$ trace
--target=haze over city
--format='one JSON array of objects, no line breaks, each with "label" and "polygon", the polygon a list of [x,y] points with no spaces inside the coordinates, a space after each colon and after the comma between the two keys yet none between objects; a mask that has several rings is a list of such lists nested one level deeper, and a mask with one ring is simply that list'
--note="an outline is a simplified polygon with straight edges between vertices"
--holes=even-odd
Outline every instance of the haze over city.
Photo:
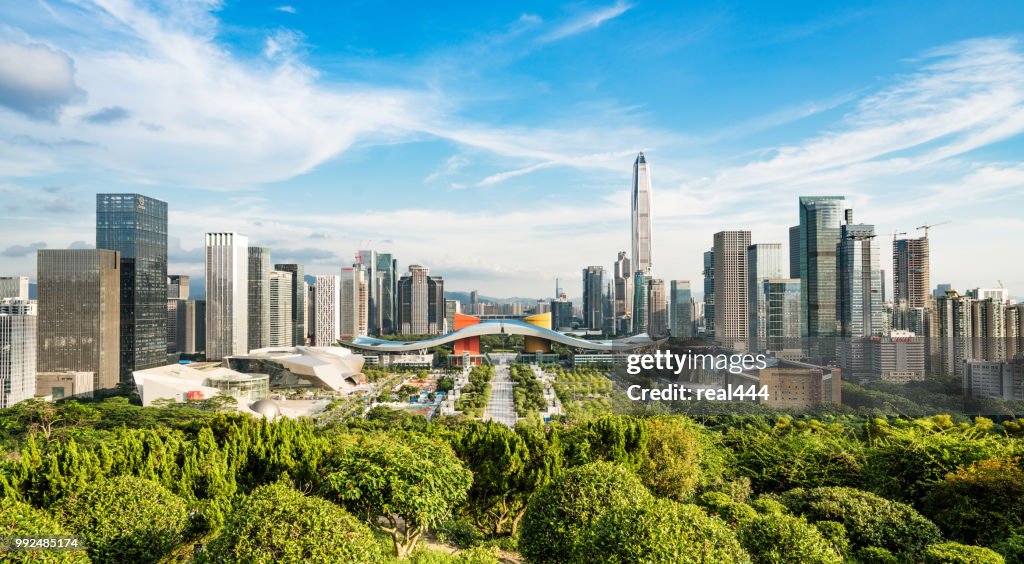
[{"label": "haze over city", "polygon": [[[551,296],[556,276],[570,295],[580,295],[580,268],[593,263],[609,268],[617,251],[630,249],[629,190],[633,158],[644,150],[652,169],[654,274],[663,279],[701,280],[701,256],[718,230],[750,230],[755,242],[786,242],[800,195],[846,195],[859,221],[876,225],[876,233],[915,232],[916,225],[951,221],[931,232],[932,281],[961,288],[1004,284],[1015,296],[1024,293],[1024,264],[1004,258],[1018,254],[1024,169],[1018,161],[1024,124],[1024,48],[1018,35],[1023,15],[1017,3],[992,3],[982,13],[968,3],[903,2],[852,9],[834,3],[737,9],[722,5],[690,7],[636,3],[494,6],[401,6],[410,17],[396,21],[378,7],[182,1],[168,5],[106,0],[85,3],[39,2],[0,5],[0,203],[5,209],[0,248],[5,273],[35,276],[35,249],[93,246],[96,192],[143,192],[170,204],[170,269],[201,277],[204,231],[239,231],[273,250],[275,262],[302,262],[309,274],[334,273],[362,247],[390,251],[404,267],[418,262],[445,277],[447,290],[477,290],[489,296]],[[880,244],[883,266],[890,265],[888,244]]]}]

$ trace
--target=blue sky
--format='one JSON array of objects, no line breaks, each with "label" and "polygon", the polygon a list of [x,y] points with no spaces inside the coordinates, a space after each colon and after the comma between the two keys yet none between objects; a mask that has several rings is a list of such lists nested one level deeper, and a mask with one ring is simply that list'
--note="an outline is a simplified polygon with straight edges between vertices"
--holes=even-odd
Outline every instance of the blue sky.
[{"label": "blue sky", "polygon": [[[75,0],[25,0],[0,6],[0,272],[34,276],[34,248],[91,245],[95,192],[138,191],[170,202],[171,272],[202,274],[202,232],[233,229],[272,249],[274,261],[303,261],[311,273],[334,273],[362,246],[392,251],[403,267],[420,262],[448,279],[448,288],[501,296],[549,296],[558,276],[571,294],[578,295],[581,268],[592,263],[610,267],[618,250],[629,248],[628,190],[633,156],[642,149],[651,163],[654,189],[654,272],[665,279],[690,279],[699,288],[701,255],[719,229],[750,229],[755,242],[785,242],[800,195],[843,194],[852,201],[857,220],[876,224],[879,232],[910,231],[920,224],[952,220],[932,232],[933,283],[989,287],[1002,280],[1014,295],[1024,295],[1024,262],[1016,260],[1024,227],[1024,142],[1024,6],[1015,2],[891,2],[695,2],[441,3]],[[880,237],[884,266],[889,262],[888,237]]]}]

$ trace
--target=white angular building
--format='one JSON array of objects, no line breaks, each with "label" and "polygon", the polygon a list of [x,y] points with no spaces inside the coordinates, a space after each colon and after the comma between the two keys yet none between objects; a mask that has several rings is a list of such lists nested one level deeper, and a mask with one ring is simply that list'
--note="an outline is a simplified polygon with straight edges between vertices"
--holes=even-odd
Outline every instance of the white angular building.
[{"label": "white angular building", "polygon": [[315,281],[315,297],[316,301],[314,325],[315,325],[314,344],[318,346],[330,346],[337,342],[342,334],[342,321],[340,316],[341,278],[336,275],[317,275]]},{"label": "white angular building", "polygon": [[36,345],[37,317],[34,303],[25,300],[8,298],[0,301],[0,409],[8,408],[35,395],[36,379]]},{"label": "white angular building", "polygon": [[245,354],[248,350],[248,295],[248,237],[238,233],[206,233],[206,359],[217,361],[234,354]]}]

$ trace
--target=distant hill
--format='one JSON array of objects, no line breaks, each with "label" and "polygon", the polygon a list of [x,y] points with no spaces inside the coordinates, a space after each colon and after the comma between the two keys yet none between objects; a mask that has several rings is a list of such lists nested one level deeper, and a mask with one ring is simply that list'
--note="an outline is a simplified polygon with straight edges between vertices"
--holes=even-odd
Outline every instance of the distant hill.
[{"label": "distant hill", "polygon": [[[531,305],[536,303],[537,298],[518,297],[500,298],[480,295],[478,298],[481,303],[507,304],[516,303],[527,304]],[[445,291],[445,299],[456,300],[466,304],[470,304],[470,296],[471,292],[459,291]]]}]

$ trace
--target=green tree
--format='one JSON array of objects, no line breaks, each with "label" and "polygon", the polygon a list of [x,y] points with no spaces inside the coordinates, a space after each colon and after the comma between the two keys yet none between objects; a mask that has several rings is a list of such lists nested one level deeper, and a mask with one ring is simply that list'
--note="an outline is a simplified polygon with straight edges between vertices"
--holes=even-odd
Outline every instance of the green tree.
[{"label": "green tree", "polygon": [[256,489],[250,495],[238,497],[220,533],[207,547],[210,562],[227,563],[327,562],[372,563],[384,561],[380,548],[369,528],[342,508],[323,499],[306,496],[284,484],[270,484]]},{"label": "green tree", "polygon": [[697,432],[685,419],[677,417],[660,417],[647,420],[649,436],[644,456],[638,461],[637,474],[648,488],[657,496],[672,499],[680,502],[690,498],[701,479],[700,457],[701,447]]},{"label": "green tree", "polygon": [[368,522],[391,535],[397,555],[402,558],[409,554],[427,528],[450,517],[455,507],[465,500],[472,481],[472,475],[462,464],[448,445],[418,434],[379,434],[339,440],[324,459],[321,474],[324,478],[318,491],[322,496],[343,505]]},{"label": "green tree", "polygon": [[576,552],[577,546],[587,529],[606,512],[614,508],[627,507],[645,503],[651,499],[651,495],[636,476],[625,467],[605,462],[597,462],[572,469],[562,474],[537,491],[530,500],[523,518],[520,534],[519,547],[524,557],[532,563],[553,562],[567,562]]},{"label": "green tree", "polygon": [[[36,537],[67,536],[71,534],[55,519],[45,512],[29,505],[6,498],[0,498],[0,537],[11,537],[15,536]],[[4,562],[18,563],[41,562],[64,563],[89,563],[90,561],[84,550],[53,551],[8,551],[1,554]]]},{"label": "green tree", "polygon": [[1020,458],[998,458],[982,461],[948,475],[941,481],[934,485],[923,501],[923,511],[953,539],[964,543],[988,545],[1007,538],[1017,531],[1024,530],[1024,470],[1020,469]]},{"label": "green tree", "polygon": [[827,487],[810,489],[795,489],[780,495],[780,501],[793,513],[802,515],[812,522],[831,521],[842,523],[853,548],[879,547],[888,549],[896,555],[911,559],[919,557],[925,547],[941,540],[941,534],[937,526],[908,505],[883,498],[871,493],[851,488]]},{"label": "green tree", "polygon": [[634,468],[643,457],[649,440],[648,427],[644,420],[633,417],[617,415],[609,415],[587,420],[574,427],[561,431],[559,439],[563,446],[566,460],[571,467],[599,461],[605,461],[628,466]]},{"label": "green tree", "polygon": [[134,477],[122,476],[86,487],[81,492],[62,501],[57,509],[62,521],[72,530],[85,539],[90,557],[98,562],[157,562],[180,543],[189,521],[184,502],[158,483]]},{"label": "green tree", "polygon": [[699,507],[679,504],[670,500],[653,499],[645,503],[612,508],[587,529],[574,554],[574,561],[582,564],[597,561],[612,563],[653,562],[669,562],[682,564],[717,563],[750,563],[750,558],[741,546],[732,530],[721,521],[708,516]]}]

